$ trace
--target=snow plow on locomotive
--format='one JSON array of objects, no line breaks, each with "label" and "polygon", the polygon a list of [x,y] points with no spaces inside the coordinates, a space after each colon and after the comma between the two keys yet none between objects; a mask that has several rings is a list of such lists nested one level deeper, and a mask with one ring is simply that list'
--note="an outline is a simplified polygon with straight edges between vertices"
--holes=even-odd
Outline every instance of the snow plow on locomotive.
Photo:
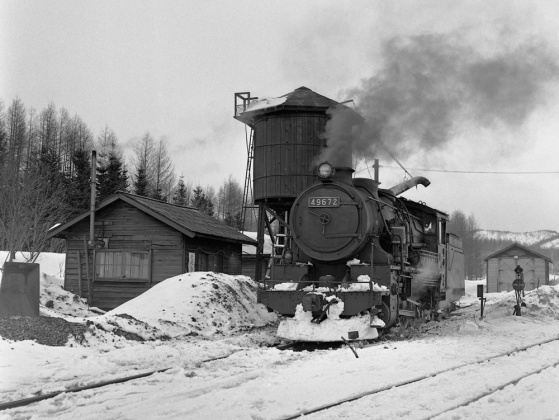
[{"label": "snow plow on locomotive", "polygon": [[380,189],[378,182],[365,178],[352,178],[353,169],[344,167],[335,168],[326,162],[318,166],[318,181],[298,195],[289,211],[277,217],[280,226],[266,274],[260,282],[257,301],[285,317],[278,328],[278,337],[302,341],[338,341],[342,339],[375,339],[378,335],[377,328],[390,328],[399,322],[403,325],[414,319],[434,319],[449,308],[463,293],[463,253],[461,239],[445,230],[449,216],[420,202],[414,202],[398,196],[412,187],[429,185],[429,181],[422,177],[415,177],[389,189]]}]

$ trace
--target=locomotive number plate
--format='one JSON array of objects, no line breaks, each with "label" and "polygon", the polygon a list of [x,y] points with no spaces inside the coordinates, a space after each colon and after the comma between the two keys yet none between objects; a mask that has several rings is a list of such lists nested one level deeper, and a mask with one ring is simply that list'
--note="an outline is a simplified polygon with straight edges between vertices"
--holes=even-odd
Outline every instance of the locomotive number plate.
[{"label": "locomotive number plate", "polygon": [[340,205],[340,197],[310,197],[309,200],[309,207],[339,207]]}]

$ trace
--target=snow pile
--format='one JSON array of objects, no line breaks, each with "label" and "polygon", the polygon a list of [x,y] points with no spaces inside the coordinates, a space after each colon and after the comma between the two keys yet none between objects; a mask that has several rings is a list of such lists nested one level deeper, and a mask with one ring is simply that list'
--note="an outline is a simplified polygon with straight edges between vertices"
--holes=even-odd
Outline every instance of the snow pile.
[{"label": "snow pile", "polygon": [[247,107],[245,112],[268,108],[278,106],[284,103],[287,99],[287,97],[283,97],[277,98],[269,97],[271,98],[261,98],[251,101]]},{"label": "snow pile", "polygon": [[[353,292],[370,291],[371,285],[371,281],[369,275],[361,275],[357,277],[357,282],[351,283],[347,286],[341,285],[336,288],[335,291],[344,292]],[[301,283],[295,282],[286,282],[275,284],[273,288],[274,291],[296,291]],[[306,292],[328,292],[332,291],[329,287],[316,287],[313,285],[309,285],[299,290]],[[373,291],[377,292],[388,291],[387,286],[382,286],[376,283],[372,282]]]},{"label": "snow pile", "polygon": [[40,312],[41,316],[59,317],[69,316],[78,317],[88,317],[103,314],[103,310],[93,307],[89,307],[86,300],[73,293],[64,290],[62,286],[63,282],[60,278],[52,276],[42,272],[40,279]]},{"label": "snow pile", "polygon": [[[50,328],[61,328],[59,323],[50,322],[47,318],[62,318],[66,323],[61,334],[69,331],[67,346],[96,346],[113,345],[119,347],[129,345],[128,341],[143,341],[166,340],[193,335],[211,336],[216,334],[230,335],[239,331],[263,326],[276,320],[276,315],[268,312],[264,306],[256,303],[256,284],[248,277],[203,272],[189,273],[168,279],[154,286],[143,294],[105,314],[100,308],[88,307],[86,300],[63,289],[64,254],[45,253],[40,255],[37,261],[40,265],[40,317],[28,319],[30,335],[21,339],[34,339],[33,335],[41,331],[40,342],[47,344]],[[78,327],[74,324],[82,325],[85,331],[84,338],[76,341],[71,333]],[[1,329],[9,334],[10,328],[6,319]],[[17,253],[17,261],[24,261],[27,256]],[[58,336],[52,345],[60,345],[62,339]],[[3,251],[0,256],[6,258],[8,253]],[[13,321],[13,328],[22,328]]]},{"label": "snow pile", "polygon": [[299,283],[293,282],[285,282],[283,283],[279,283],[274,285],[273,290],[280,291],[296,291],[298,287]]},{"label": "snow pile", "polygon": [[230,334],[236,331],[265,325],[275,320],[275,315],[269,313],[263,305],[256,303],[256,284],[247,276],[233,276],[208,272],[196,273],[188,273],[170,278],[156,285],[141,295],[108,312],[104,317],[109,318],[115,315],[125,314],[146,323],[167,331],[172,336],[194,334],[208,336],[216,334]]},{"label": "snow pile", "polygon": [[[547,317],[555,319],[559,319],[559,285],[554,285],[548,286],[544,285],[536,289],[524,292],[521,296],[521,301],[524,305],[521,308],[522,316],[535,317]],[[506,317],[511,315],[514,307],[517,303],[516,292],[512,291],[507,292],[503,291],[498,293],[484,293],[483,297],[485,298],[484,317],[488,316],[492,318]],[[465,280],[465,296],[460,299],[457,306],[460,308],[466,308],[480,313],[480,300],[477,296],[477,284],[486,284],[486,280],[471,281]]]},{"label": "snow pile", "polygon": [[369,340],[378,338],[378,333],[376,328],[371,328],[371,318],[369,314],[356,316],[348,319],[342,319],[340,316],[344,309],[344,303],[340,300],[328,307],[327,318],[318,324],[312,322],[312,313],[304,311],[301,304],[297,305],[294,317],[282,320],[278,328],[277,335],[282,338],[290,340],[314,342],[339,342],[342,337],[349,340],[349,332],[359,332],[359,340]]},{"label": "snow pile", "polygon": [[388,291],[388,288],[386,286],[382,286],[378,284],[373,282],[371,283],[371,278],[367,275],[360,275],[357,279],[357,283],[352,283],[347,287],[343,287],[339,290],[344,291],[370,291],[371,284],[374,292]]}]

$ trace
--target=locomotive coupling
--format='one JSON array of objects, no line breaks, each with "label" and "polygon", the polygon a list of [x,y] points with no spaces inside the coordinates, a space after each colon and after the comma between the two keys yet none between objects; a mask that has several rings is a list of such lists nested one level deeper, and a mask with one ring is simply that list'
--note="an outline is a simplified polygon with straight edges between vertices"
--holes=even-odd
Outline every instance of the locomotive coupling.
[{"label": "locomotive coupling", "polygon": [[312,313],[312,318],[311,322],[318,324],[327,318],[327,313],[330,306],[338,303],[338,299],[333,296],[327,297],[321,294],[313,293],[309,293],[304,296],[303,297],[302,301],[303,311]]}]

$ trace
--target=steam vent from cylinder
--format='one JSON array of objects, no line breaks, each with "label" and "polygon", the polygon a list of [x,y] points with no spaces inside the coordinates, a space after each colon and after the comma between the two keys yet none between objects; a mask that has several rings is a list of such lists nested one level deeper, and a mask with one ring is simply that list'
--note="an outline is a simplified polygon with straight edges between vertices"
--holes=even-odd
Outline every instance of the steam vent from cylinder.
[{"label": "steam vent from cylinder", "polygon": [[248,125],[253,129],[254,154],[253,179],[254,203],[276,203],[293,201],[297,195],[316,181],[316,164],[315,159],[326,145],[325,128],[329,118],[327,110],[342,105],[305,87],[301,87],[278,98],[269,98],[251,99],[244,111],[237,114],[235,118]]}]

